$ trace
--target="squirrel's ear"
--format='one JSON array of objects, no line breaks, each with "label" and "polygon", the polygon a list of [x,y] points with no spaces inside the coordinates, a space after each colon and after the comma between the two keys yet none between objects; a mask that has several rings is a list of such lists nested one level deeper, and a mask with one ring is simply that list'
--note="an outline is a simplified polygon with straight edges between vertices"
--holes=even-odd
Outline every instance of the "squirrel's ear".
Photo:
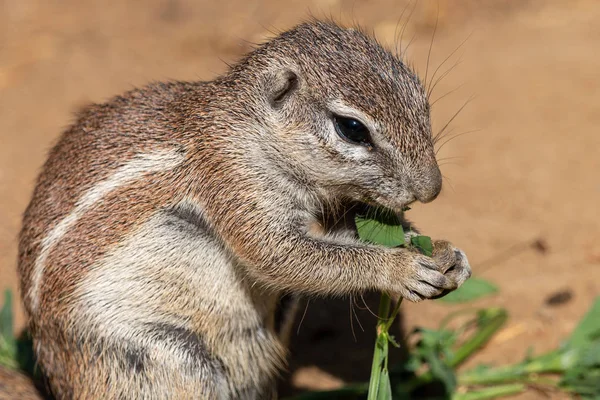
[{"label": "squirrel's ear", "polygon": [[279,71],[271,76],[267,81],[266,88],[269,102],[274,108],[281,106],[298,87],[298,75],[294,72],[288,69]]}]

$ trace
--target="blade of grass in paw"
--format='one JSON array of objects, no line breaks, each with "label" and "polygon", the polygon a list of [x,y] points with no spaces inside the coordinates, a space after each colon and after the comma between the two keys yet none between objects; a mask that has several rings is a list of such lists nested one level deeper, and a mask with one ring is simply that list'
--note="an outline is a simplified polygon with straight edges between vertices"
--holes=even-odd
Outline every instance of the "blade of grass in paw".
[{"label": "blade of grass in paw", "polygon": [[[392,396],[389,375],[387,369],[388,347],[388,331],[390,323],[389,312],[391,304],[391,299],[388,294],[382,293],[380,301],[379,312],[379,320],[377,324],[377,338],[373,358],[373,362],[369,386],[368,397],[369,400],[389,400]],[[405,245],[404,236],[404,231],[400,222],[397,218],[386,218],[370,219],[363,217],[357,216],[355,220],[359,237],[362,241],[373,244],[389,247],[396,247]],[[397,309],[393,313],[393,317],[397,313]]]}]

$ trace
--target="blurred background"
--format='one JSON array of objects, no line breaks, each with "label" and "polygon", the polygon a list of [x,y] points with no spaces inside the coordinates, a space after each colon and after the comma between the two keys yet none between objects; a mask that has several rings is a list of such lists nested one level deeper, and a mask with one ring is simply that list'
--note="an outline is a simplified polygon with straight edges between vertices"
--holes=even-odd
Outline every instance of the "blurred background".
[{"label": "blurred background", "polygon": [[[211,80],[257,43],[314,15],[362,25],[389,47],[410,45],[405,58],[424,77],[430,45],[429,77],[442,64],[436,76],[444,75],[432,94],[434,130],[439,130],[468,101],[448,128],[456,137],[441,148],[439,156],[445,178],[444,192],[434,203],[416,207],[408,214],[421,230],[432,237],[448,239],[467,252],[475,274],[499,285],[500,292],[473,305],[506,307],[512,317],[508,324],[470,364],[520,361],[530,345],[541,351],[556,347],[572,329],[600,291],[600,85],[600,1],[421,0],[408,6],[406,1],[379,0],[229,1],[157,0],[84,1],[80,0],[0,0],[0,286],[17,290],[16,262],[18,229],[37,174],[50,148],[78,108],[155,80]],[[351,327],[349,301],[309,303],[304,321],[293,337],[289,385],[298,388],[325,388],[368,376],[375,319],[369,313],[359,312],[364,332],[355,324]],[[434,302],[404,305],[403,326],[433,326],[456,307]],[[22,327],[25,320],[20,303],[17,307],[17,327]],[[396,35],[404,27],[402,42]],[[437,31],[432,44],[431,40],[437,20]]]}]

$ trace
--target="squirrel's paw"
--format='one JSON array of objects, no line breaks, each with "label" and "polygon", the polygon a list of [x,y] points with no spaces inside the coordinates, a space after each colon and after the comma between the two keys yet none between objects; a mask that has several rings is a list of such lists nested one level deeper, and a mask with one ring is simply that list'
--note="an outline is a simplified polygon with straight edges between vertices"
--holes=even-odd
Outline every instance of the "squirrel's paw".
[{"label": "squirrel's paw", "polygon": [[446,241],[434,241],[432,258],[418,253],[404,253],[401,263],[405,267],[398,270],[400,276],[395,277],[392,290],[408,300],[415,302],[427,299],[439,298],[456,289],[471,276],[471,270],[466,255],[462,251]]},{"label": "squirrel's paw", "polygon": [[440,269],[440,271],[454,283],[454,287],[446,290],[437,297],[441,297],[461,286],[471,275],[471,268],[464,252],[451,244],[449,241],[439,240],[433,242],[433,258]]}]

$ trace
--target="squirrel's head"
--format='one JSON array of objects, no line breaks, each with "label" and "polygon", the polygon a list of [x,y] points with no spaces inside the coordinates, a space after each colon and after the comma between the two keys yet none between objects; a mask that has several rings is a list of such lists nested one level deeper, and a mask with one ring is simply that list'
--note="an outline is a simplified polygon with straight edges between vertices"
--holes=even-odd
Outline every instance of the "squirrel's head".
[{"label": "squirrel's head", "polygon": [[248,93],[256,100],[252,106],[254,115],[259,115],[261,130],[260,134],[264,139],[264,157],[274,161],[272,165],[320,192],[351,200],[375,204],[397,210],[415,200],[426,202],[433,200],[441,191],[442,177],[436,161],[430,122],[430,108],[425,91],[416,75],[399,59],[383,48],[373,39],[355,29],[344,29],[330,23],[314,22],[304,24],[284,33],[257,49],[232,70],[232,76],[250,76],[254,81],[244,87],[259,93]]}]

